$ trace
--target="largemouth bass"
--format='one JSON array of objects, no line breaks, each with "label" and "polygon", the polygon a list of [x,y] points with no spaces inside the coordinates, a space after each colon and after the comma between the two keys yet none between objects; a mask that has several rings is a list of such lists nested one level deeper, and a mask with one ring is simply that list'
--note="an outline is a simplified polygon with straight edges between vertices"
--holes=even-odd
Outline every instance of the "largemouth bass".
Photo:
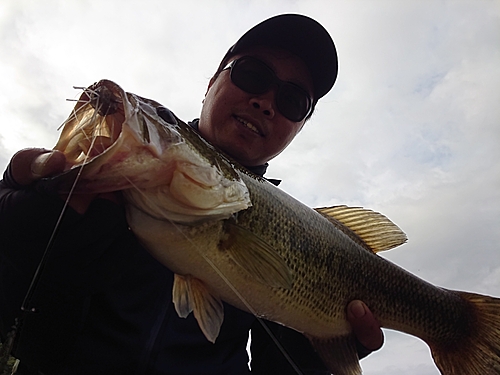
[{"label": "largemouth bass", "polygon": [[294,199],[262,178],[252,174],[211,146],[190,127],[171,115],[158,103],[124,91],[112,81],[103,80],[85,89],[64,127],[55,148],[65,153],[68,163],[68,171],[57,177],[43,182],[62,192],[72,189],[76,193],[96,193],[122,190],[126,202],[128,223],[135,234],[155,257],[175,273],[173,300],[177,312],[181,318],[193,313],[208,340],[215,342],[223,319],[222,300],[262,318],[283,324],[303,333],[310,341],[332,373],[338,375],[353,375],[361,373],[353,335],[346,318],[345,307],[351,300],[360,299],[366,303],[383,327],[398,330],[419,337],[429,345],[436,364],[443,375],[473,375],[500,374],[500,299],[466,292],[448,290],[431,285],[375,254],[404,243],[407,238],[398,227],[382,215],[369,210],[340,206],[313,210]]}]

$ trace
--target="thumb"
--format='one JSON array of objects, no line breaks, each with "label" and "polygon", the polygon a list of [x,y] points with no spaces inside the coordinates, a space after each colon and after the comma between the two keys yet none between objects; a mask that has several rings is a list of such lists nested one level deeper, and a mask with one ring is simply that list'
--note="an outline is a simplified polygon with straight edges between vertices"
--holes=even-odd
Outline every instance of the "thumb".
[{"label": "thumb", "polygon": [[377,350],[383,345],[384,339],[383,333],[380,327],[380,324],[365,304],[361,301],[355,300],[348,305],[347,313],[347,317],[357,339],[364,347],[372,351]]},{"label": "thumb", "polygon": [[12,176],[17,183],[21,185],[28,185],[41,178],[61,173],[64,169],[66,161],[64,154],[58,151],[36,148],[33,148],[20,151],[13,156],[11,163]]}]

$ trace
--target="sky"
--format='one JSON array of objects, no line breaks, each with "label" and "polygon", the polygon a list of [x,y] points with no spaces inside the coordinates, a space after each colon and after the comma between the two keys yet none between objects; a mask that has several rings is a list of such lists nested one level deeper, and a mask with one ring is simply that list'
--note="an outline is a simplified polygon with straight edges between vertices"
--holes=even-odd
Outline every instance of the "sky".
[{"label": "sky", "polygon": [[[186,121],[198,117],[208,82],[225,52],[250,27],[271,16],[282,13],[301,13],[317,19],[331,34],[339,54],[339,76],[333,90],[319,102],[316,112],[287,150],[271,162],[267,177],[283,179],[282,189],[312,207],[343,204],[366,207],[385,214],[404,230],[409,238],[409,243],[381,255],[422,278],[442,287],[500,296],[500,71],[500,0],[371,0],[272,0],[153,1],[109,0],[52,1],[2,0],[0,12],[0,169],[4,169],[13,153],[25,147],[53,147],[58,137],[57,128],[69,114],[79,93],[73,86],[87,86],[103,78],[112,79],[126,90],[162,103]],[[425,343],[416,338],[387,330],[384,348],[361,362],[365,375],[439,375]]]}]

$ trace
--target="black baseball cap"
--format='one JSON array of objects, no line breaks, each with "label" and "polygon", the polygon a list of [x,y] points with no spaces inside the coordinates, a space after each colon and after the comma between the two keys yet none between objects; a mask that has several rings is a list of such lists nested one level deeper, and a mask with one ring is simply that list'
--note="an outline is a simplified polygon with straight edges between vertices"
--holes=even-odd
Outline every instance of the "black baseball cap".
[{"label": "black baseball cap", "polygon": [[338,63],[336,50],[333,40],[325,28],[315,20],[306,16],[297,14],[282,14],[268,19],[258,24],[245,33],[227,52],[222,61],[221,66],[225,64],[230,57],[252,46],[262,46],[277,47],[291,52],[304,61],[311,75],[313,81],[315,102],[328,93],[333,86],[337,77],[338,69]]}]

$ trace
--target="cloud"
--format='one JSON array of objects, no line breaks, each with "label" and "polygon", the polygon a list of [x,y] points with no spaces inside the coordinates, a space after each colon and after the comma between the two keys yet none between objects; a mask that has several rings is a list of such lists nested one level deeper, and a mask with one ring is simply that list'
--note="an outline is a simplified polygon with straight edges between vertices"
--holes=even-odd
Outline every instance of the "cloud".
[{"label": "cloud", "polygon": [[[272,1],[182,1],[46,1],[4,0],[0,24],[0,78],[3,82],[0,97],[0,167],[4,167],[12,154],[20,148],[32,146],[52,147],[58,135],[56,129],[70,113],[73,103],[65,101],[78,95],[72,86],[86,86],[102,78],[113,79],[126,90],[160,101],[186,121],[197,116],[209,80],[222,56],[243,32],[265,18],[283,12],[304,13],[317,19],[330,31],[338,49],[340,67],[338,80],[333,90],[321,100],[313,117],[290,147],[270,163],[269,177],[283,178],[282,188],[310,206],[342,204],[365,206],[386,214],[407,232],[410,243],[382,255],[433,283],[450,288],[497,294],[500,283],[498,248],[500,241],[500,163],[500,129],[500,9],[497,1]],[[362,361],[365,373],[438,375],[426,347],[420,340],[389,332],[385,349]]]},{"label": "cloud", "polygon": [[[456,2],[399,2],[384,6],[377,2],[355,2],[352,7],[344,5],[341,15],[349,14],[332,33],[339,49],[340,69],[338,84],[318,107],[318,112],[290,147],[271,164],[270,172],[273,176],[286,175],[282,187],[293,195],[313,206],[348,204],[369,207],[385,214],[396,222],[409,236],[408,244],[381,255],[428,281],[449,288],[496,294],[500,285],[498,256],[500,205],[499,127],[500,75],[500,14],[493,2]],[[428,353],[419,358],[414,349],[407,348],[402,358],[411,358],[415,368],[410,370],[408,362],[394,365],[400,357],[386,348],[387,357],[377,360],[378,353],[363,362],[366,373],[401,373],[438,374]],[[340,17],[332,6],[331,31]],[[388,346],[393,335],[387,337]]]}]

